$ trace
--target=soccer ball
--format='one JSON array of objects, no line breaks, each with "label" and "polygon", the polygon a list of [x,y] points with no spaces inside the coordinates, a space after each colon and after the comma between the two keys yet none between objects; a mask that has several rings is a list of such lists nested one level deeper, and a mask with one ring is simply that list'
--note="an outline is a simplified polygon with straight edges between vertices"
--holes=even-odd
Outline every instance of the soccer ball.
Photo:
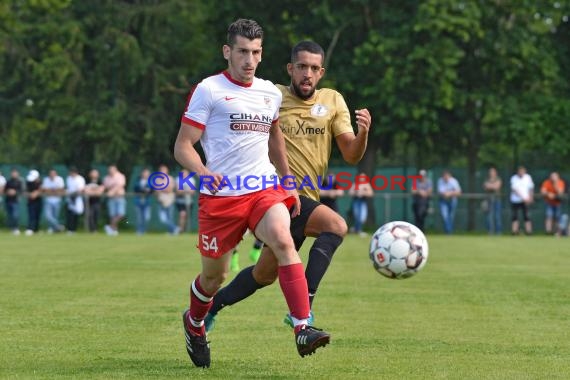
[{"label": "soccer ball", "polygon": [[405,279],[413,276],[418,272],[426,265],[428,257],[428,245],[426,237],[421,230],[414,225],[410,223],[402,221],[392,221],[381,226],[373,235],[371,239],[370,246],[369,255],[375,269],[381,274],[386,277],[394,279]]}]

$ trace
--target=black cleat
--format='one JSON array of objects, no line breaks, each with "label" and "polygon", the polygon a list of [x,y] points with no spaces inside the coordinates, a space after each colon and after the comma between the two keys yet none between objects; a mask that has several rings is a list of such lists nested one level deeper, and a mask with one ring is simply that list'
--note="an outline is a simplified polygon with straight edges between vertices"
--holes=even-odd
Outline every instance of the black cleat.
[{"label": "black cleat", "polygon": [[322,330],[309,325],[305,325],[301,330],[295,334],[296,343],[298,352],[301,357],[303,357],[306,355],[311,355],[315,352],[317,348],[326,346],[330,341],[330,334]]},{"label": "black cleat", "polygon": [[206,335],[197,335],[191,332],[187,327],[187,323],[189,310],[185,310],[183,314],[183,323],[185,335],[186,343],[186,348],[187,352],[195,366],[199,367],[206,368],[210,367],[210,352],[209,343],[206,339]]}]

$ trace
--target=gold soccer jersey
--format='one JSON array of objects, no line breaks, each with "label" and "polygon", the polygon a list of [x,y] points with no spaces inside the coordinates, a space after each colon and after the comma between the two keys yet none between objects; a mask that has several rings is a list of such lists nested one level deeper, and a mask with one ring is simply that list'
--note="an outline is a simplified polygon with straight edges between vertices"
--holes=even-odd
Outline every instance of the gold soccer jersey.
[{"label": "gold soccer jersey", "polygon": [[299,193],[315,200],[319,200],[319,175],[321,181],[326,175],[332,147],[333,138],[344,133],[353,132],[349,110],[342,96],[336,91],[326,88],[316,90],[314,96],[310,99],[305,101],[293,95],[287,86],[277,85],[283,96],[282,104],[280,110],[279,125],[284,134],[288,156],[289,167],[295,177]]}]

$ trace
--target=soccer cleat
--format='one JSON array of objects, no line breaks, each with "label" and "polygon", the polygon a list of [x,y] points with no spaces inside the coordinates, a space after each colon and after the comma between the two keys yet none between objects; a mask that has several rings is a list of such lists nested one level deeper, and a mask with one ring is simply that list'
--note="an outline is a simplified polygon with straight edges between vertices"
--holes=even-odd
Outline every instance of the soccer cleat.
[{"label": "soccer cleat", "polygon": [[253,248],[252,248],[249,254],[250,259],[253,263],[257,263],[261,254],[261,249]]},{"label": "soccer cleat", "polygon": [[188,318],[189,310],[185,310],[183,314],[183,323],[185,335],[186,343],[186,349],[189,356],[195,366],[199,367],[206,368],[210,367],[210,352],[209,343],[206,339],[206,335],[197,335],[190,331],[187,327],[187,322]]},{"label": "soccer cleat", "polygon": [[295,335],[295,338],[298,352],[301,357],[308,355],[312,355],[319,347],[323,347],[330,343],[330,334],[320,329],[308,325],[304,325]]},{"label": "soccer cleat", "polygon": [[[292,328],[294,328],[294,324],[290,314],[288,312],[282,322]],[[312,325],[314,321],[314,315],[312,311],[311,310],[308,319],[307,318],[308,325]]]},{"label": "soccer cleat", "polygon": [[215,317],[213,314],[209,313],[208,312],[204,320],[205,328],[206,332],[210,332],[214,328],[215,324]]},{"label": "soccer cleat", "polygon": [[238,254],[237,252],[232,254],[230,265],[230,270],[233,272],[238,272],[240,271],[239,258],[239,252]]}]

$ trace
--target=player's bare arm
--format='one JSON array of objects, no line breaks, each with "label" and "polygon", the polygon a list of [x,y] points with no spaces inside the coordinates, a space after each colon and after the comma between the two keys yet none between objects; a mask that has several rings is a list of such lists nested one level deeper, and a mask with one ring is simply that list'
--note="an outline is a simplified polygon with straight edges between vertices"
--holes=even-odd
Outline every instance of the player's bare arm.
[{"label": "player's bare arm", "polygon": [[344,133],[336,137],[337,146],[338,146],[345,161],[350,164],[355,165],[361,160],[366,150],[368,135],[372,120],[370,112],[366,109],[355,110],[357,128],[359,132],[355,135],[354,133]]},{"label": "player's bare arm", "polygon": [[[274,125],[270,128],[269,143],[269,156],[274,165],[281,176],[291,175],[289,168],[284,137],[282,132],[278,125]],[[293,187],[291,182],[288,180],[283,183],[289,193],[295,197],[295,206],[291,216],[296,217],[300,212],[300,200],[296,189],[288,190]]]},{"label": "player's bare arm", "polygon": [[200,156],[193,146],[199,141],[203,131],[200,129],[188,124],[182,123],[175,143],[174,152],[174,156],[178,163],[190,171],[196,173],[199,177],[204,176],[210,176],[214,178],[213,183],[214,187],[209,190],[215,194],[222,179],[222,175],[217,173],[211,173],[203,163]]}]

